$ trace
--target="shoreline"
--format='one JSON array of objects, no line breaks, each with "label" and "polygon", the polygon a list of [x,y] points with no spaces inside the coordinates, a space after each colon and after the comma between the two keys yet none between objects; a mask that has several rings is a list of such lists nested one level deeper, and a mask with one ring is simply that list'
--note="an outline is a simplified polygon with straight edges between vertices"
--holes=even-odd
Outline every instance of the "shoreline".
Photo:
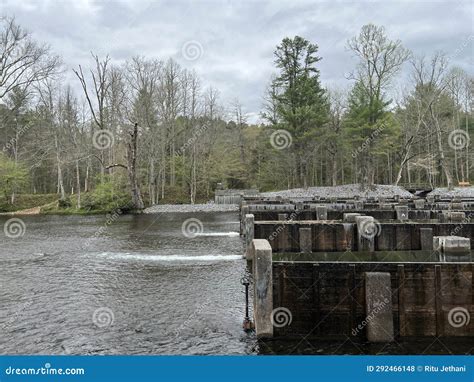
[{"label": "shoreline", "polygon": [[[120,213],[120,215],[133,215],[148,214],[171,213],[175,213],[220,212],[238,212],[240,208],[238,204],[231,204],[231,205],[207,203],[208,204],[170,204],[156,205],[145,208],[143,211],[129,211]],[[51,215],[70,216],[77,215],[82,216],[105,215],[115,213],[122,208],[119,206],[111,210],[95,210],[91,211],[79,210],[57,210],[41,211],[41,207],[37,207],[28,209],[9,212],[1,212],[0,216],[9,216],[13,217],[18,216],[44,216]]]}]

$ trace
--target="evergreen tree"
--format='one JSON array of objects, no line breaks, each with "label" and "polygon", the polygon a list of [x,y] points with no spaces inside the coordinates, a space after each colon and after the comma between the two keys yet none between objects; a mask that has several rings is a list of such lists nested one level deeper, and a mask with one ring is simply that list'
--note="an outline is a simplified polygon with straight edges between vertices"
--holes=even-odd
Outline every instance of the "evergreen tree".
[{"label": "evergreen tree", "polygon": [[295,159],[297,186],[307,186],[308,171],[307,166],[307,158],[311,152],[310,145],[328,118],[328,104],[326,94],[320,83],[319,71],[315,65],[322,59],[317,56],[318,46],[299,36],[292,38],[284,38],[275,51],[275,64],[279,71],[272,83],[272,94],[276,107],[279,123],[273,124],[274,128],[287,130],[291,134],[292,144],[289,148]]}]

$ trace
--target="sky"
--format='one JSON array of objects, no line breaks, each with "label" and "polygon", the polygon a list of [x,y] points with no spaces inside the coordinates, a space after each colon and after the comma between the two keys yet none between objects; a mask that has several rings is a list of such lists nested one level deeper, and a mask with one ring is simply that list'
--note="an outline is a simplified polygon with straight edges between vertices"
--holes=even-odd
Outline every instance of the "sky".
[{"label": "sky", "polygon": [[[321,60],[318,64],[323,85],[330,88],[347,88],[352,84],[348,77],[358,61],[347,48],[347,40],[356,35],[364,24],[371,23],[384,26],[390,39],[398,39],[416,55],[430,55],[437,51],[445,52],[452,65],[460,66],[472,75],[474,60],[474,1],[316,1],[282,0],[262,1],[252,0],[172,1],[124,0],[102,1],[78,0],[74,1],[0,0],[0,15],[14,16],[20,24],[31,32],[36,40],[50,44],[51,48],[63,58],[68,79],[79,92],[81,87],[71,71],[80,64],[86,67],[92,65],[90,51],[103,56],[109,53],[113,62],[120,63],[136,55],[165,60],[171,57],[188,69],[195,69],[202,80],[203,87],[212,86],[219,90],[222,103],[229,108],[236,98],[241,104],[249,122],[258,122],[266,86],[275,70],[273,52],[284,37],[299,35],[318,45]],[[409,85],[407,66],[393,84],[399,90]]]}]

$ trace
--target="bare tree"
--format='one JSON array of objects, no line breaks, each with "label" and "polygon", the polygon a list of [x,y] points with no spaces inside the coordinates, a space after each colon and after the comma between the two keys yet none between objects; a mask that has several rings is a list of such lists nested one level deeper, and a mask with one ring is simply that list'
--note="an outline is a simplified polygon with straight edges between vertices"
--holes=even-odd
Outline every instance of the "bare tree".
[{"label": "bare tree", "polygon": [[32,39],[30,33],[17,24],[14,18],[4,17],[0,17],[0,100],[16,87],[27,88],[33,84],[49,77],[57,72],[60,64],[60,60],[58,56],[53,55],[48,45],[44,44],[40,45]]},{"label": "bare tree", "polygon": [[127,117],[131,121],[136,121],[142,129],[146,139],[144,139],[144,148],[146,155],[145,162],[148,162],[148,190],[151,204],[157,203],[157,176],[155,168],[160,152],[160,140],[158,128],[158,112],[156,102],[156,98],[162,73],[162,62],[158,60],[148,60],[142,57],[134,57],[132,60],[127,62],[124,69],[127,85],[128,103],[130,111]]},{"label": "bare tree", "polygon": [[436,52],[427,64],[426,57],[419,57],[412,60],[413,74],[419,94],[422,98],[422,103],[420,121],[429,134],[434,134],[436,145],[439,168],[443,171],[449,188],[453,184],[451,172],[445,158],[445,153],[443,145],[443,133],[441,123],[441,114],[439,108],[439,102],[448,84],[446,80],[446,73],[448,62],[444,54]]},{"label": "bare tree", "polygon": [[[392,41],[386,35],[384,27],[380,27],[372,24],[368,24],[363,26],[359,34],[348,41],[348,46],[356,55],[360,60],[355,73],[351,73],[351,78],[357,80],[358,91],[363,92],[367,103],[366,107],[368,111],[366,119],[367,125],[372,129],[377,129],[377,122],[380,118],[386,106],[386,101],[384,98],[384,92],[404,63],[410,57],[410,52],[403,47],[400,40]],[[362,183],[374,184],[374,170],[373,155],[370,148],[375,144],[374,139],[369,139],[369,147],[360,155],[362,170]]]},{"label": "bare tree", "polygon": [[163,129],[161,140],[164,144],[161,145],[162,150],[161,161],[161,185],[162,189],[161,196],[164,197],[164,188],[166,183],[167,165],[167,150],[169,155],[169,184],[174,187],[176,183],[175,155],[176,153],[176,119],[182,107],[182,90],[180,78],[182,70],[178,63],[171,59],[166,62],[166,64],[163,69],[163,74],[160,78],[160,83],[156,99],[158,108],[158,112],[160,116],[165,129]]},{"label": "bare tree", "polygon": [[133,129],[129,132],[130,138],[127,144],[127,169],[131,191],[132,201],[132,205],[135,210],[141,210],[145,207],[142,199],[137,172],[138,172],[137,165],[137,161],[138,151],[137,147],[138,137],[138,124],[134,123]]},{"label": "bare tree", "polygon": [[57,192],[60,196],[61,200],[65,200],[66,197],[64,185],[63,166],[63,160],[62,156],[63,148],[61,143],[61,139],[59,125],[59,116],[58,93],[59,93],[58,84],[50,79],[42,81],[42,86],[37,87],[39,93],[40,101],[43,108],[45,121],[48,123],[48,130],[50,131],[52,139],[54,143],[56,168],[57,172]]},{"label": "bare tree", "polygon": [[238,99],[235,99],[232,103],[233,113],[237,130],[238,135],[240,156],[241,165],[245,167],[246,166],[245,147],[245,143],[244,130],[247,124],[247,119],[242,110],[242,105]]},{"label": "bare tree", "polygon": [[[79,65],[79,70],[72,70],[80,81],[94,121],[99,129],[105,129],[105,112],[106,98],[110,83],[108,75],[108,67],[110,59],[108,54],[102,62],[98,56],[91,53],[95,63],[95,69],[90,71],[93,84],[93,90],[90,92],[87,85],[87,79],[83,72],[81,65]],[[96,107],[93,103],[92,98],[96,101]]]},{"label": "bare tree", "polygon": [[345,91],[338,89],[328,89],[328,95],[330,102],[330,106],[327,136],[327,150],[330,156],[331,168],[330,170],[331,174],[331,183],[334,187],[337,185],[338,173],[338,157],[340,153],[342,144],[341,143],[343,136],[343,119],[347,106],[347,95]]}]

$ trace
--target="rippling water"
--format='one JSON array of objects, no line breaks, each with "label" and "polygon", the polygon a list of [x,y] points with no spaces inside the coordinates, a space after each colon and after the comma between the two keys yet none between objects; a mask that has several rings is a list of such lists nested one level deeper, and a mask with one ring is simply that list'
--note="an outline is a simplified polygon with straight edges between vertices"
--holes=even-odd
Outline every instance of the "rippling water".
[{"label": "rippling water", "polygon": [[[289,341],[257,341],[254,335],[242,332],[245,298],[240,280],[247,272],[246,262],[242,259],[243,245],[238,233],[238,213],[166,214],[126,216],[108,220],[103,216],[38,216],[22,217],[26,228],[23,237],[7,238],[3,232],[0,250],[0,353],[5,354],[379,354],[430,354],[469,353],[473,351],[472,343],[463,339],[453,344],[431,339],[391,344],[356,344],[350,341],[310,341],[304,337]],[[192,239],[182,234],[182,223],[192,217],[202,221],[203,232]],[[0,227],[9,219],[1,216]]]},{"label": "rippling water", "polygon": [[[4,238],[0,251],[0,302],[0,352],[5,353],[138,354],[182,354],[247,353],[252,351],[255,341],[241,330],[244,313],[244,297],[240,280],[246,271],[246,265],[242,258],[242,243],[238,233],[238,215],[234,213],[192,215],[203,222],[204,234],[187,239],[181,231],[182,223],[191,216],[180,214],[122,216],[109,224],[104,216],[34,216],[22,218],[26,227],[25,234],[18,238]],[[2,226],[6,219],[1,217]]]}]

